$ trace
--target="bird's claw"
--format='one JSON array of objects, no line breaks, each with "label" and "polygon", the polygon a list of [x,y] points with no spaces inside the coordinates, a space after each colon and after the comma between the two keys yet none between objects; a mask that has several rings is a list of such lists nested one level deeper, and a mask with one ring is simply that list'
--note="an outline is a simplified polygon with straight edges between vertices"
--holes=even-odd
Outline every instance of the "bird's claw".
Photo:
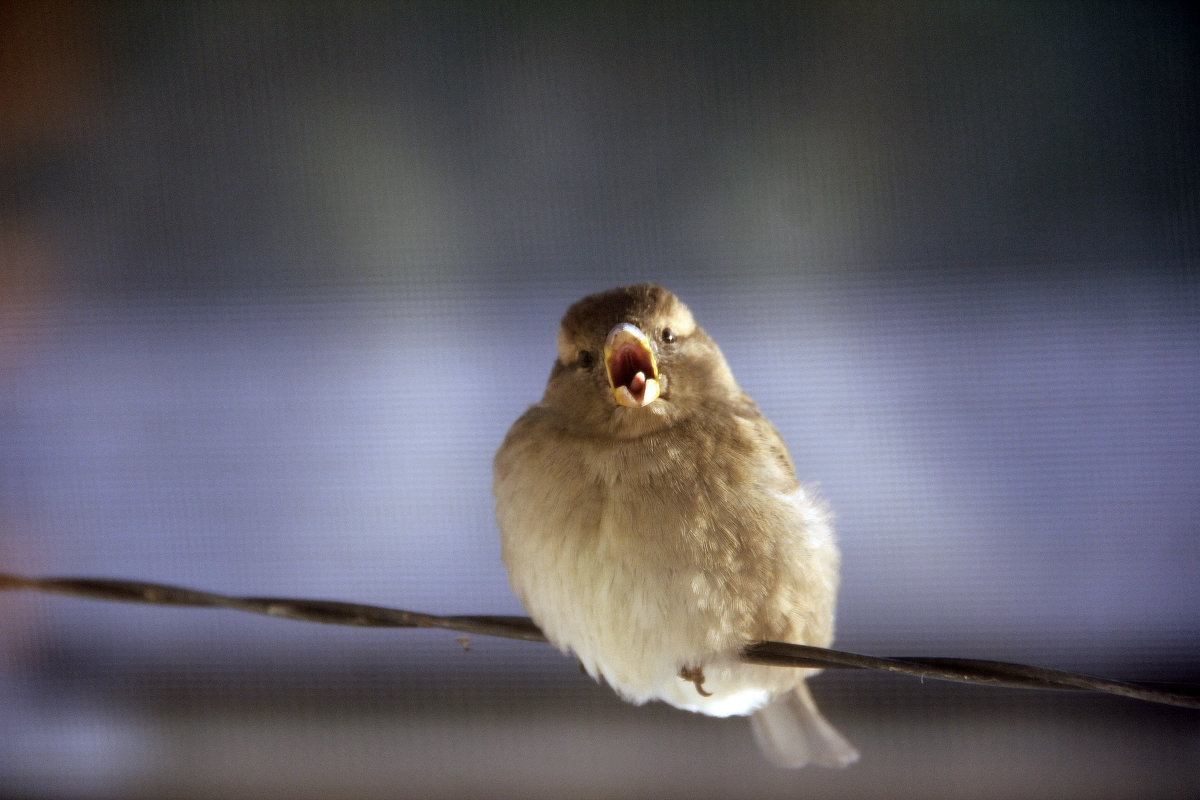
[{"label": "bird's claw", "polygon": [[683,667],[679,673],[679,677],[694,684],[697,692],[704,697],[708,697],[712,696],[712,692],[705,690],[703,686],[705,681],[705,677],[702,668],[698,667]]}]

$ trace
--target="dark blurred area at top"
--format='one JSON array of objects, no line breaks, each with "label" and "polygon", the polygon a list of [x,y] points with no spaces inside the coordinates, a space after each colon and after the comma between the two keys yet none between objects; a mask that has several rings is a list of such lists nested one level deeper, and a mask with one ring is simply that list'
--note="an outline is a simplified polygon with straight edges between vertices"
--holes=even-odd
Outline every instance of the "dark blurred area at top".
[{"label": "dark blurred area at top", "polygon": [[[0,7],[0,198],[8,278],[77,291],[202,293],[398,282],[432,276],[488,281],[513,269],[530,276],[643,260],[665,271],[771,273],[814,265],[867,272],[1105,268],[1129,260],[1173,270],[1197,252],[1197,34],[1194,11],[1170,4],[481,4],[451,14],[443,4],[114,4],[9,2]],[[747,257],[766,226],[793,242],[792,252]],[[53,248],[56,256],[27,263],[40,246]]]}]

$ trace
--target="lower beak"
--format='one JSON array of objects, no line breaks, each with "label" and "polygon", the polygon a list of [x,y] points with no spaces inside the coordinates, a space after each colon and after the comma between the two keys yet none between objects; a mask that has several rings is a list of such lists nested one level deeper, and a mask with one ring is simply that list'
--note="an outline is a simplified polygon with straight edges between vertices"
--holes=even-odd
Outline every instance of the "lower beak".
[{"label": "lower beak", "polygon": [[640,408],[654,402],[660,395],[659,375],[648,337],[635,325],[623,323],[613,328],[607,336],[604,347],[604,355],[607,378],[617,403],[625,407]]}]

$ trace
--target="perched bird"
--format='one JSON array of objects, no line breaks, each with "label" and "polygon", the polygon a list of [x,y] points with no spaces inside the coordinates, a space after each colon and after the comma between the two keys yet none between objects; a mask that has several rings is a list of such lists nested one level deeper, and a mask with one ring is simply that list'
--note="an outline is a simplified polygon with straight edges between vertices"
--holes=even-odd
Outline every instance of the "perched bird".
[{"label": "perched bird", "polygon": [[542,398],[514,423],[494,459],[494,490],[503,556],[514,592],[554,646],[573,654],[592,678],[605,680],[623,699],[636,704],[658,699],[680,708],[715,716],[751,715],[755,737],[769,759],[780,766],[844,766],[858,759],[857,751],[819,714],[804,681],[814,671],[744,664],[738,656],[745,645],[766,639],[824,646],[831,643],[839,558],[826,508],[796,480],[792,461],[777,431],[735,381],[720,350],[679,299],[662,287],[641,283],[581,298],[566,311],[557,336],[557,356]]}]

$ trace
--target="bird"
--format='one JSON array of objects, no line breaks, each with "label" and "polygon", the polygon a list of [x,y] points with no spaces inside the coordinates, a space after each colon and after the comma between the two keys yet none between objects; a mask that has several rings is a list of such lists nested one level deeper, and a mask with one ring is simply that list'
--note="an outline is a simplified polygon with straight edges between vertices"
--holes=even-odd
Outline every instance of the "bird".
[{"label": "bird", "polygon": [[819,712],[805,682],[816,670],[746,664],[739,655],[752,642],[775,640],[826,647],[831,643],[840,563],[829,510],[812,488],[801,485],[781,436],[736,381],[722,353],[681,300],[660,285],[642,283],[588,295],[569,306],[559,326],[555,359],[542,397],[512,424],[493,460],[493,490],[502,556],[513,592],[552,645],[575,657],[584,671],[634,705],[657,700],[685,710],[719,717],[750,716],[753,735],[769,762],[782,767],[848,766],[859,753]]}]

